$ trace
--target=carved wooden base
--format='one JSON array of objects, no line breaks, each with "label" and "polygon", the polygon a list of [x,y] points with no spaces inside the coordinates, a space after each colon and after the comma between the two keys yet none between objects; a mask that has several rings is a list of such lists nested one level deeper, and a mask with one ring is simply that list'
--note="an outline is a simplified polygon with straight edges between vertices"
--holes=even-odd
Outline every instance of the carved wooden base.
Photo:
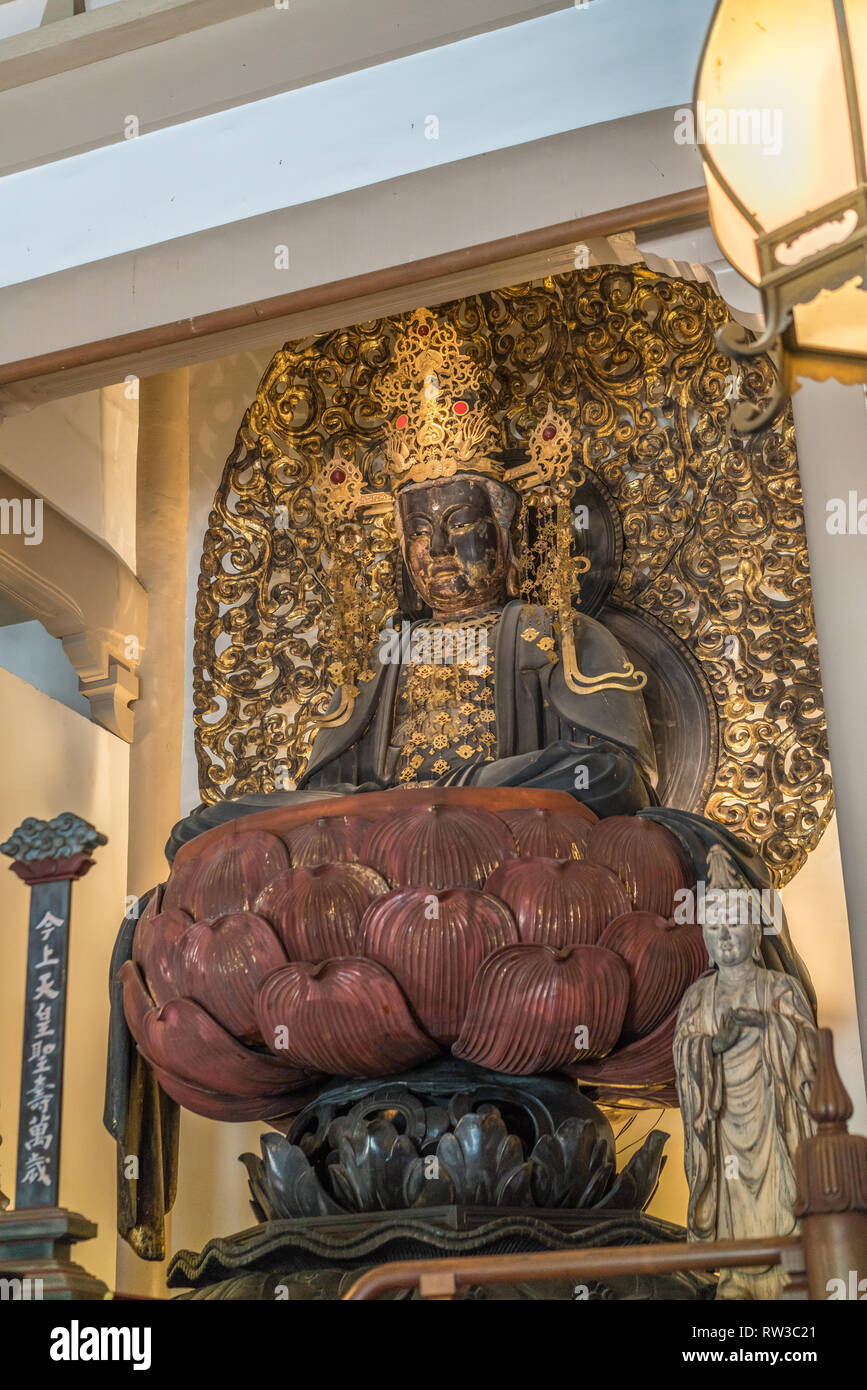
[{"label": "carved wooden base", "polygon": [[[605,1115],[563,1078],[502,1076],[453,1057],[442,1057],[413,1071],[374,1080],[335,1081],[295,1118],[285,1135],[264,1135],[261,1158],[245,1153],[253,1209],[263,1224],[233,1236],[211,1240],[199,1254],[181,1250],[169,1265],[168,1286],[193,1289],[181,1298],[303,1301],[341,1298],[363,1270],[390,1261],[682,1241],[685,1231],[641,1214],[657,1184],[666,1134],[655,1130],[618,1174],[613,1133]],[[529,1299],[542,1298],[704,1298],[713,1296],[714,1281],[705,1275],[627,1277],[584,1287],[519,1284],[463,1292],[461,1297]]]},{"label": "carved wooden base", "polygon": [[[631,1245],[684,1240],[685,1232],[679,1227],[631,1211],[611,1213],[514,1209],[453,1207],[268,1222],[234,1236],[210,1240],[201,1252],[180,1251],[169,1264],[168,1287],[190,1287],[178,1298],[200,1300],[339,1300],[365,1269],[393,1260],[590,1248],[602,1245]],[[521,1284],[465,1290],[460,1296],[472,1299],[554,1300],[713,1299],[716,1281],[708,1275],[690,1274],[629,1276],[576,1289],[573,1283]]]},{"label": "carved wooden base", "polygon": [[81,1215],[63,1208],[22,1208],[0,1213],[0,1280],[21,1280],[21,1285],[3,1285],[8,1297],[53,1300],[101,1300],[109,1296],[107,1286],[69,1258],[71,1245],[92,1238],[98,1233],[96,1225]]},{"label": "carved wooden base", "polygon": [[522,1208],[641,1211],[650,1201],[665,1161],[662,1150],[668,1135],[654,1129],[618,1174],[613,1131],[605,1115],[569,1082],[555,1076],[517,1077],[498,1074],[447,1055],[398,1077],[333,1082],[293,1120],[285,1136],[273,1133],[262,1136],[262,1157],[244,1153],[254,1213],[262,1221],[452,1206],[467,1208]]}]

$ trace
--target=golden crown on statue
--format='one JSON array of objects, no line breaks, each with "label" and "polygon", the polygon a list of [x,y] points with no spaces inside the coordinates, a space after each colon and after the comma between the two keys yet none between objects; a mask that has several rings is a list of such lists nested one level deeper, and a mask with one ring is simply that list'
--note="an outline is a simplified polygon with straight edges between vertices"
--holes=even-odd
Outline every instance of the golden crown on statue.
[{"label": "golden crown on statue", "polygon": [[454,326],[435,317],[428,309],[418,309],[410,318],[403,336],[396,344],[393,362],[374,385],[372,394],[385,411],[394,415],[385,443],[385,459],[394,492],[404,486],[449,477],[461,470],[500,479],[503,469],[495,456],[498,430],[485,400],[485,383],[482,370],[461,348]]},{"label": "golden crown on statue", "polygon": [[491,404],[492,395],[490,370],[477,364],[460,344],[455,326],[423,307],[413,312],[395,346],[392,360],[371,385],[371,398],[391,417],[381,454],[388,480],[389,492],[367,492],[361,470],[346,452],[335,453],[314,487],[322,509],[335,518],[355,511],[382,511],[402,488],[467,472],[489,478],[525,492],[564,478],[573,460],[570,423],[550,406],[527,440],[525,461],[509,467],[498,454],[498,430]]}]

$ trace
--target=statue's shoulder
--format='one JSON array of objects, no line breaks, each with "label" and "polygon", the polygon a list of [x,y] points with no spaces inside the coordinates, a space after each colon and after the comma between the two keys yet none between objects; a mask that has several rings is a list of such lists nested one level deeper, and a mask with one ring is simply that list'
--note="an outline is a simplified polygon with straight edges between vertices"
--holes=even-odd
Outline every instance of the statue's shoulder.
[{"label": "statue's shoulder", "polygon": [[777,1009],[787,1010],[812,1022],[814,1018],[804,987],[797,978],[780,970],[765,970],[764,975],[768,1001]]},{"label": "statue's shoulder", "polygon": [[[573,630],[577,655],[583,672],[593,675],[622,667],[627,659],[624,648],[616,636],[601,621],[581,613],[573,615]],[[539,605],[525,603],[520,600],[514,600],[505,605],[501,619],[504,629],[514,633],[520,647],[524,642],[532,649],[538,646],[540,635],[543,639],[552,633],[551,616]]]},{"label": "statue's shoulder", "polygon": [[628,659],[622,645],[616,636],[598,619],[582,614],[576,614],[573,621],[576,654],[583,673],[589,675],[597,675],[607,671],[619,669],[625,665]]},{"label": "statue's shoulder", "polygon": [[715,971],[709,971],[689,986],[682,997],[678,1012],[676,1028],[677,1032],[686,1031],[693,1031],[697,1021],[711,998],[715,976]]}]

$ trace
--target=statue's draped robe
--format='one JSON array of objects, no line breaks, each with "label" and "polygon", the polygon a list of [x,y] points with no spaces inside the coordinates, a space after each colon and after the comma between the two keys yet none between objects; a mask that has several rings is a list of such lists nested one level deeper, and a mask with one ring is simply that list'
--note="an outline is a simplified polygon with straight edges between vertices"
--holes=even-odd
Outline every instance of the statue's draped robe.
[{"label": "statue's draped robe", "polygon": [[[679,1010],[674,1046],[675,1067],[684,1131],[686,1174],[690,1192],[687,1225],[690,1239],[709,1240],[791,1234],[796,1228],[793,1157],[799,1142],[814,1131],[807,1107],[815,1067],[817,1034],[810,1009],[798,982],[775,970],[758,969],[737,1007],[758,1010],[765,1019],[764,1027],[743,1026],[739,1040],[728,1050],[715,1056],[711,1042],[720,1025],[716,971],[702,977],[687,990]],[[779,1298],[785,1279],[779,1267],[723,1271],[717,1296],[724,1298]]]},{"label": "statue's draped robe", "polygon": [[[551,619],[544,609],[516,601],[505,606],[492,639],[495,676],[496,747],[494,760],[473,759],[457,770],[436,779],[438,785],[521,786],[576,792],[576,769],[581,768],[579,798],[599,815],[632,813],[655,803],[656,758],[651,731],[641,692],[610,689],[578,694],[567,686],[562,661],[550,659],[556,654]],[[401,663],[381,657],[390,651],[385,643],[372,657],[373,679],[361,685],[351,717],[344,724],[320,731],[300,787],[344,792],[387,787],[393,758],[393,726]],[[583,615],[575,621],[576,656],[581,673],[588,677],[624,670],[628,661],[619,642],[601,623]]]},{"label": "statue's draped robe", "polygon": [[[179,1107],[161,1088],[150,1067],[140,1055],[126,1023],[123,1006],[123,984],[117,976],[123,963],[131,958],[134,932],[152,893],[140,897],[122,923],[113,952],[109,975],[110,1012],[108,1058],[103,1124],[116,1141],[117,1171],[117,1230],[142,1259],[161,1260],[166,1258],[165,1219],[173,1204],[176,1192],[179,1140]],[[130,1166],[129,1159],[135,1157],[138,1163]]]}]

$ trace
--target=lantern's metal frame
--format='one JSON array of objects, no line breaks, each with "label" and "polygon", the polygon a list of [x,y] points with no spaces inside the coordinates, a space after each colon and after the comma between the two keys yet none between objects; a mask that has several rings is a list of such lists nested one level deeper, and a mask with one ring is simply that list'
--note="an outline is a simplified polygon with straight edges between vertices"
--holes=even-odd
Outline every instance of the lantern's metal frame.
[{"label": "lantern's metal frame", "polygon": [[[755,232],[765,326],[762,336],[753,340],[739,323],[729,322],[717,333],[717,346],[734,361],[746,361],[762,353],[770,353],[779,371],[776,388],[763,407],[743,402],[733,411],[732,425],[741,432],[753,432],[768,425],[797,386],[798,375],[821,380],[833,378],[845,384],[867,383],[867,356],[857,353],[800,347],[793,322],[793,309],[814,299],[823,290],[835,290],[858,276],[867,297],[867,165],[853,59],[844,0],[833,0],[854,156],[856,183],[854,190],[767,232],[722,174],[707,144],[700,145],[701,159],[734,206]],[[791,252],[813,232],[826,231],[826,245],[784,264],[778,256],[784,246]],[[711,36],[726,0],[718,0],[705,38],[694,84],[693,101],[695,109]],[[845,215],[851,212],[856,216],[851,231],[845,231]]]}]

